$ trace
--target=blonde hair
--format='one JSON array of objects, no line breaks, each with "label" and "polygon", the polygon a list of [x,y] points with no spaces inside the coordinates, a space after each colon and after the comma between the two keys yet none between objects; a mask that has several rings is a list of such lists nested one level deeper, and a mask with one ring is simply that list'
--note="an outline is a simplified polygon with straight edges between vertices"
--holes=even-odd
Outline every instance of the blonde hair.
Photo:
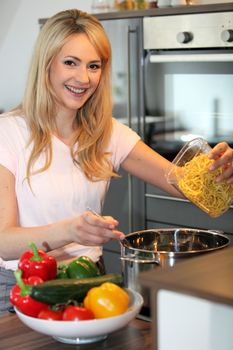
[{"label": "blonde hair", "polygon": [[[25,93],[21,107],[31,132],[30,142],[33,146],[27,167],[27,178],[30,184],[30,176],[36,173],[44,171],[49,168],[52,160],[51,132],[56,130],[55,120],[56,110],[55,97],[53,93],[49,77],[49,71],[54,58],[69,39],[71,35],[79,33],[85,33],[97,52],[101,59],[101,76],[99,84],[95,92],[84,105],[77,111],[76,120],[78,126],[76,135],[71,146],[71,156],[75,164],[81,168],[90,181],[106,180],[115,175],[109,155],[106,150],[112,132],[112,108],[110,75],[111,59],[111,47],[108,39],[100,22],[94,17],[76,9],[63,11],[58,13],[46,21],[40,32],[36,43],[29,70]],[[43,167],[36,171],[32,170],[35,162],[42,152],[45,154],[45,163]],[[79,145],[78,150],[74,147],[78,140]]]}]

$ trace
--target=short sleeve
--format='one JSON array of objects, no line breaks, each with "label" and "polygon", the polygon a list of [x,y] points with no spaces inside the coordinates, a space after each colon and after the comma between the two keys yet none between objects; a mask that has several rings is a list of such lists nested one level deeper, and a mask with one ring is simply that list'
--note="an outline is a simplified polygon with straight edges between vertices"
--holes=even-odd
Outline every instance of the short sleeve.
[{"label": "short sleeve", "polygon": [[112,160],[114,168],[116,172],[119,168],[121,164],[127,157],[136,144],[140,139],[140,136],[134,131],[126,125],[118,121],[114,118],[113,119],[113,131],[111,140],[110,145],[110,152],[112,152]]},{"label": "short sleeve", "polygon": [[0,164],[5,167],[15,175],[16,175],[17,167],[17,159],[18,155],[17,150],[17,145],[19,141],[19,135],[17,131],[17,119],[15,118],[10,118],[7,114],[5,115],[1,115],[0,118]]},{"label": "short sleeve", "polygon": [[7,146],[2,144],[0,139],[0,164],[5,167],[15,175],[16,175],[16,162],[15,158],[7,148]]}]

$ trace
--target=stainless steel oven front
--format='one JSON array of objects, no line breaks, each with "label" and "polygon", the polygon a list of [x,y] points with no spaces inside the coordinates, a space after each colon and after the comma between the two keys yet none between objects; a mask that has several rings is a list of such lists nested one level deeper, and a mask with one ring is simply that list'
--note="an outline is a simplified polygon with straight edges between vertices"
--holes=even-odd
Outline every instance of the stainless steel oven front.
[{"label": "stainless steel oven front", "polygon": [[[233,146],[233,12],[218,12],[214,13],[187,14],[151,17],[143,18],[144,72],[144,138],[149,145],[171,161],[185,142],[197,136],[201,136],[208,141],[211,146],[222,140],[226,140]],[[181,226],[218,230],[233,234],[233,207],[226,213],[219,218],[213,219],[187,201],[169,197],[168,195],[148,185],[145,188],[145,211],[146,215],[145,228]]]},{"label": "stainless steel oven front", "polygon": [[179,15],[155,17],[145,17],[143,25],[144,29],[144,43],[145,59],[144,63],[145,83],[145,138],[148,144],[171,160],[184,142],[197,136],[203,136],[212,146],[221,140],[226,140],[233,145],[233,12],[220,13],[214,13]]}]

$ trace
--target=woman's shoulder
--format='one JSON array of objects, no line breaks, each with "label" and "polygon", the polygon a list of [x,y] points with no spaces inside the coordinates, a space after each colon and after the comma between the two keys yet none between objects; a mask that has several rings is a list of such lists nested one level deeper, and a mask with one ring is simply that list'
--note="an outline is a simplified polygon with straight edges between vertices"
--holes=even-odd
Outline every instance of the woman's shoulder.
[{"label": "woman's shoulder", "polygon": [[111,153],[111,157],[113,165],[115,171],[118,171],[120,165],[125,159],[138,141],[140,140],[140,136],[132,129],[123,122],[121,120],[113,118],[112,120],[113,124],[113,130],[112,135],[109,146],[109,152]]},{"label": "woman's shoulder", "polygon": [[122,118],[123,119],[117,119],[113,117],[112,119],[113,125],[113,138],[115,133],[115,136],[118,135],[118,137],[126,136],[131,137],[135,139],[140,139],[140,137],[132,128],[127,125],[127,121]]},{"label": "woman's shoulder", "polygon": [[112,117],[113,132],[122,132],[120,131],[125,130],[129,129],[129,128],[126,123],[126,122],[127,121],[122,118],[116,118]]},{"label": "woman's shoulder", "polygon": [[26,122],[23,114],[19,111],[11,111],[7,112],[0,114],[0,129],[4,127],[5,128],[11,129],[16,128],[26,127]]},{"label": "woman's shoulder", "polygon": [[15,109],[13,110],[7,111],[0,114],[0,119],[4,119],[7,120],[15,118],[17,119],[19,118],[23,118],[24,120],[24,115],[22,111],[19,109]]}]

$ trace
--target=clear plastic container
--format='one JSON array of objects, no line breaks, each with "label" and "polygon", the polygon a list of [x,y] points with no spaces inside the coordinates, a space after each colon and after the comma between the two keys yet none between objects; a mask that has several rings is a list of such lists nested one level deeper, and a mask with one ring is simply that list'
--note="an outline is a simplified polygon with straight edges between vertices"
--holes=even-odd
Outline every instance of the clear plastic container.
[{"label": "clear plastic container", "polygon": [[166,175],[167,181],[177,189],[194,204],[212,217],[218,217],[228,210],[232,202],[233,196],[233,185],[222,182],[219,183],[215,181],[216,177],[221,173],[222,169],[220,168],[210,172],[209,167],[212,161],[208,157],[208,153],[210,152],[211,148],[207,142],[201,138],[197,138],[185,144],[173,161],[171,167]]}]

